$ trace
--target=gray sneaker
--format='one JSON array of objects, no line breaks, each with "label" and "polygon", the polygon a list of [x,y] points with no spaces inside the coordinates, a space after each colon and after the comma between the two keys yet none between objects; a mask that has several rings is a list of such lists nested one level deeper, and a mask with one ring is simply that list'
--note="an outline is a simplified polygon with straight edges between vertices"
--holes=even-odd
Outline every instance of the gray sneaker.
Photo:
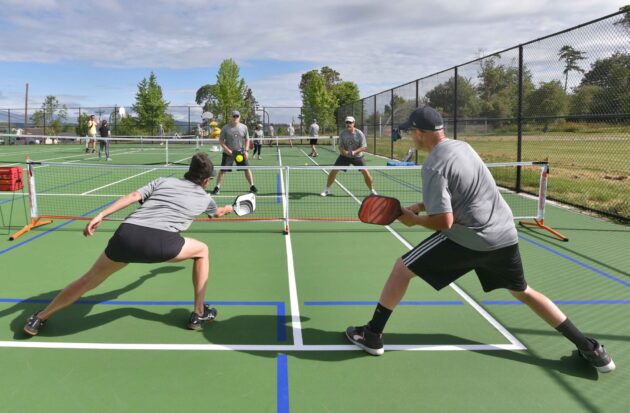
[{"label": "gray sneaker", "polygon": [[588,351],[578,350],[580,356],[586,360],[601,373],[607,373],[615,370],[616,366],[614,362],[602,345],[594,339],[589,338],[587,339],[593,343],[595,347],[592,351]]}]

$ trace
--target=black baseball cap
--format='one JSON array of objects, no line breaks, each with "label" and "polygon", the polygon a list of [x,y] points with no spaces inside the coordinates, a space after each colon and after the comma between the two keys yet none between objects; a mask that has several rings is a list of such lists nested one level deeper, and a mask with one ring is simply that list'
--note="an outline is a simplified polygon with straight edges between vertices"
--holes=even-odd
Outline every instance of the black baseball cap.
[{"label": "black baseball cap", "polygon": [[434,109],[428,106],[415,109],[410,115],[408,120],[400,125],[398,129],[407,130],[413,127],[419,129],[429,131],[436,131],[444,128],[444,124],[442,116]]}]

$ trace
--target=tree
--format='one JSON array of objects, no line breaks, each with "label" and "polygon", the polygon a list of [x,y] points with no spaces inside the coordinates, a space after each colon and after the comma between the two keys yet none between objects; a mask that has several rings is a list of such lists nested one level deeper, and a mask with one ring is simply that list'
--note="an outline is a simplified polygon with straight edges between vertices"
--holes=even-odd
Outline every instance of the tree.
[{"label": "tree", "polygon": [[90,116],[90,115],[86,113],[82,113],[78,116],[77,121],[77,126],[75,127],[75,131],[77,136],[87,136],[88,132],[88,126],[87,126]]},{"label": "tree", "polygon": [[[345,112],[342,108],[360,99],[359,87],[353,82],[342,80],[339,72],[327,66],[323,66],[320,70],[312,70],[302,74],[299,87],[301,92],[303,108],[308,104],[312,105],[314,101],[318,101],[321,107],[310,107],[302,114],[306,117],[306,121],[313,117],[308,113],[319,113],[316,117],[320,122],[321,126],[328,127],[334,125],[334,120],[331,124],[330,119],[335,119],[335,113],[344,116],[351,113],[340,113]],[[311,95],[305,100],[305,90],[315,91],[319,97],[315,99]],[[318,90],[314,85],[323,85],[322,90]],[[322,119],[326,119],[326,125],[322,124]]]},{"label": "tree", "polygon": [[[458,94],[458,117],[474,117],[479,115],[481,101],[480,103],[475,87],[470,79],[458,76],[457,80]],[[431,106],[441,111],[446,114],[454,115],[454,108],[455,78],[453,77],[446,81],[436,86],[426,94],[426,103]]]},{"label": "tree", "polygon": [[[481,61],[481,66],[478,75],[480,82],[477,88],[478,94],[481,101],[480,115],[484,117],[496,118],[515,117],[518,115],[518,87],[519,71],[518,67],[506,66],[496,62],[502,57],[497,54]],[[534,88],[531,73],[528,69],[524,67],[522,76],[523,80],[523,94],[525,100]]]},{"label": "tree", "polygon": [[305,118],[305,122],[310,122],[310,119],[317,118],[319,123],[322,128],[332,128],[335,124],[335,111],[337,107],[334,95],[327,89],[324,77],[316,70],[313,70],[303,74],[300,85],[302,100],[302,113]]},{"label": "tree", "polygon": [[63,130],[63,123],[67,118],[67,109],[66,105],[61,105],[55,96],[50,95],[45,98],[40,110],[35,112],[32,116],[33,123],[38,127],[45,128],[45,134],[55,135]]},{"label": "tree", "polygon": [[544,117],[545,132],[547,130],[549,122],[549,117],[565,115],[567,111],[569,100],[560,81],[555,80],[548,82],[543,82],[531,93],[530,93],[525,101],[527,113],[530,115],[539,115]]},{"label": "tree", "polygon": [[591,104],[591,113],[626,113],[630,112],[630,54],[617,52],[611,56],[603,59],[599,59],[592,64],[590,70],[584,74],[580,87],[584,85],[589,85],[598,86],[599,90],[594,95]]},{"label": "tree", "polygon": [[565,76],[564,89],[565,93],[567,92],[568,80],[568,76],[571,71],[575,71],[577,72],[584,73],[583,69],[577,65],[577,62],[586,58],[584,53],[575,49],[569,45],[564,45],[558,53],[559,59],[560,60],[565,62],[565,67],[563,73]]},{"label": "tree", "polygon": [[142,132],[147,132],[155,135],[160,129],[161,125],[165,132],[172,131],[175,125],[174,120],[171,115],[167,113],[169,103],[164,100],[161,88],[157,82],[155,74],[151,71],[148,81],[145,77],[138,85],[138,91],[136,94],[136,101],[132,108],[137,115],[135,119],[135,126]]},{"label": "tree", "polygon": [[216,115],[221,115],[226,122],[231,118],[231,111],[238,110],[241,114],[241,119],[249,119],[251,110],[255,108],[255,101],[252,91],[247,86],[244,79],[240,78],[240,70],[234,59],[226,59],[221,64],[217,75],[215,84],[206,84],[198,89],[196,95],[196,99],[197,104],[203,104],[204,111],[210,111]]},{"label": "tree", "polygon": [[[592,113],[591,110],[594,98],[601,90],[600,86],[584,84],[574,88],[573,93],[570,97],[569,112],[572,115],[587,115]],[[580,120],[579,118],[574,120]]]},{"label": "tree", "polygon": [[620,21],[613,23],[616,25],[620,25],[628,31],[630,31],[630,5],[628,5],[620,7],[619,11],[624,11],[623,16]]},{"label": "tree", "polygon": [[338,108],[354,102],[360,99],[360,95],[358,87],[354,82],[347,81],[343,81],[332,85],[330,89],[335,98],[337,102]]}]

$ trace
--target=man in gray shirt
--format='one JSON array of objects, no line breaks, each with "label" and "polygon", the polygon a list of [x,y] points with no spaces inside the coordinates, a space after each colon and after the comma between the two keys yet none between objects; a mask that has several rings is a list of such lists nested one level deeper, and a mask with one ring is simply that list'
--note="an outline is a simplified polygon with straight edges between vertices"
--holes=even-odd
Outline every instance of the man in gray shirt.
[{"label": "man in gray shirt", "polygon": [[[407,226],[419,225],[437,231],[417,246],[397,260],[382,292],[372,319],[367,325],[347,328],[346,333],[348,340],[374,355],[383,355],[382,333],[389,316],[402,299],[412,278],[419,276],[438,291],[474,269],[484,291],[488,292],[498,288],[505,288],[516,298],[528,306],[540,317],[576,345],[579,354],[600,372],[609,372],[615,369],[615,364],[602,345],[594,339],[585,336],[549,298],[529,286],[525,280],[512,213],[500,194],[491,174],[476,152],[465,142],[448,140],[444,134],[442,116],[429,106],[414,111],[400,129],[409,130],[417,149],[425,148],[429,153],[422,170],[423,202],[404,208],[400,221]],[[424,211],[427,215],[417,215]]]},{"label": "man in gray shirt", "polygon": [[[365,166],[363,153],[367,148],[367,142],[364,133],[355,127],[355,119],[352,115],[345,118],[345,128],[340,134],[339,150],[340,154],[335,162],[334,166]],[[328,176],[326,186],[320,195],[325,196],[330,195],[330,188],[335,181],[337,175],[340,170],[331,170]],[[371,194],[375,194],[372,177],[367,169],[361,169],[364,180]]]},{"label": "man in gray shirt", "polygon": [[318,153],[316,148],[318,141],[318,137],[320,128],[318,124],[317,123],[317,119],[313,118],[313,122],[310,126],[309,131],[309,136],[311,137],[310,142],[311,148],[311,152],[309,156],[313,157],[317,157]]},{"label": "man in gray shirt", "polygon": [[[236,162],[237,166],[248,166],[248,154],[250,139],[247,127],[240,123],[240,113],[237,111],[232,111],[232,121],[227,125],[222,128],[219,138],[219,142],[223,150],[221,166],[226,167],[232,166]],[[216,185],[211,193],[216,195],[220,193],[221,186],[225,173],[232,170],[221,169],[219,173]],[[250,192],[257,193],[257,189],[253,183],[253,176],[251,170],[244,169],[245,176],[250,186]]]}]

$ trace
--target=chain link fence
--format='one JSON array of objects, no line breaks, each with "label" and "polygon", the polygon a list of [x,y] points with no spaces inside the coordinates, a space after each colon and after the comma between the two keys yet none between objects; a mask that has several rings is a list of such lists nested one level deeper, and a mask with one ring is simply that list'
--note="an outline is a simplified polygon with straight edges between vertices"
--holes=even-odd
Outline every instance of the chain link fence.
[{"label": "chain link fence", "polygon": [[22,134],[39,135],[84,136],[87,132],[80,126],[87,123],[89,116],[94,115],[98,121],[108,120],[113,135],[123,136],[171,135],[175,134],[184,135],[194,135],[197,131],[197,126],[203,123],[201,116],[203,111],[200,106],[169,106],[167,110],[168,115],[161,123],[157,122],[153,125],[140,127],[132,121],[138,115],[128,106],[67,107],[63,105],[46,109],[41,106],[29,107],[25,120],[25,109],[0,109],[0,133],[16,133],[20,129]]},{"label": "chain link fence", "polygon": [[[345,115],[353,114],[368,139],[368,149],[371,153],[393,159],[402,159],[413,146],[411,140],[391,140],[391,131],[404,121],[414,108],[429,105],[443,113],[447,136],[469,142],[486,162],[533,160],[549,160],[551,168],[548,195],[550,199],[630,222],[630,9],[625,8],[620,12],[468,62],[360,100],[340,108],[336,114],[340,129]],[[501,176],[500,184],[513,190],[534,193],[537,189],[538,178],[517,170],[510,176]],[[416,152],[416,161],[422,163],[426,154]]]}]

